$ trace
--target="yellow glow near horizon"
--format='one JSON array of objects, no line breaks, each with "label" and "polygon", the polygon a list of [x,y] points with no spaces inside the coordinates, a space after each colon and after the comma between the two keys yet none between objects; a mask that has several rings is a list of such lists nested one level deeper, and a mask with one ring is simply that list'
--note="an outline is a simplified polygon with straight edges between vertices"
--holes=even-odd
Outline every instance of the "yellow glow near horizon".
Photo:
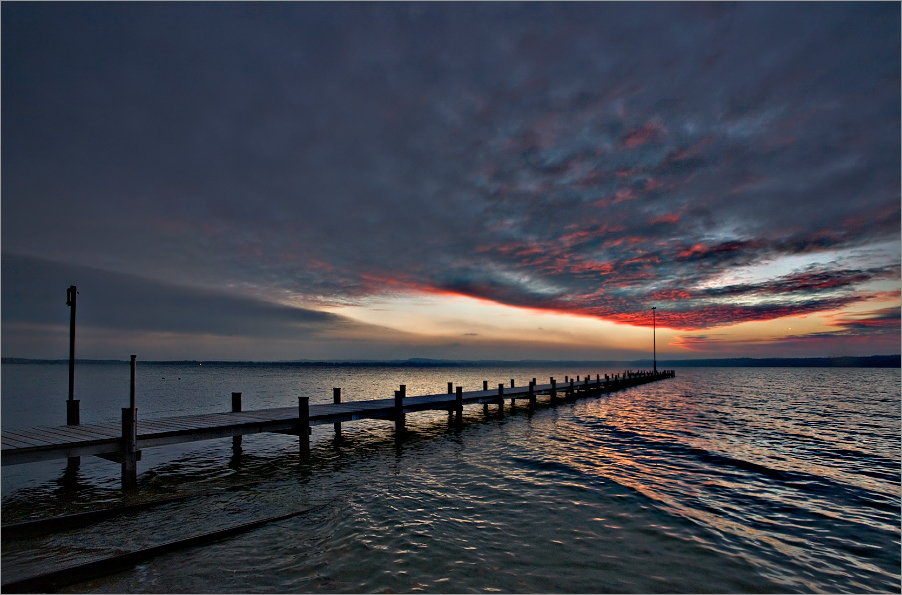
[{"label": "yellow glow near horizon", "polygon": [[[359,305],[330,307],[325,310],[362,322],[381,326],[426,338],[456,340],[464,342],[509,341],[554,345],[570,345],[613,352],[649,353],[652,348],[651,329],[612,322],[588,316],[515,307],[460,295],[421,293],[369,299]],[[774,344],[811,335],[836,331],[838,320],[857,314],[898,305],[898,301],[874,301],[860,303],[835,311],[763,321],[742,322],[726,326],[688,331],[657,327],[655,344],[659,355],[681,356],[699,352],[692,344],[693,339],[714,343],[704,350],[710,354],[717,343],[732,352],[744,345]]]},{"label": "yellow glow near horizon", "polygon": [[[362,305],[329,307],[325,310],[363,322],[419,335],[460,339],[515,341],[582,345],[610,350],[639,351],[651,351],[652,343],[651,329],[631,326],[602,320],[592,317],[509,306],[459,295],[422,293],[411,295],[369,299]],[[665,346],[674,333],[668,329],[658,329],[657,338],[659,347]]]}]

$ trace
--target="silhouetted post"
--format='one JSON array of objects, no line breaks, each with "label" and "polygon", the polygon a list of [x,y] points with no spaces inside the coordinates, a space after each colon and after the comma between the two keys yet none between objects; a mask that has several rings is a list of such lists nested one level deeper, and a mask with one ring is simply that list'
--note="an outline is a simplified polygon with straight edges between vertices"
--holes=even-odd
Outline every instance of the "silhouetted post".
[{"label": "silhouetted post", "polygon": [[462,420],[462,411],[463,407],[462,392],[462,387],[457,385],[456,390],[456,404],[455,402],[456,418],[459,424]]},{"label": "silhouetted post", "polygon": [[[514,379],[509,380],[511,384],[511,388],[514,388],[515,387],[515,383]],[[511,401],[511,406],[513,407],[515,404],[515,397],[512,396]]]},{"label": "silhouetted post", "polygon": [[[79,400],[74,400],[74,376],[75,354],[75,331],[76,309],[76,299],[77,293],[76,286],[72,285],[67,290],[67,299],[66,303],[70,308],[70,321],[68,385],[67,416],[67,425],[79,425],[80,421],[79,408]],[[67,464],[67,470],[71,472],[75,470],[80,464],[80,457],[69,457]]]},{"label": "silhouetted post", "polygon": [[138,455],[136,435],[137,413],[135,392],[136,386],[136,355],[130,355],[130,408],[122,408],[122,448],[121,481],[123,490],[129,490],[135,488],[137,484],[137,461]]},{"label": "silhouetted post", "polygon": [[503,397],[504,393],[504,384],[499,382],[498,389],[498,399],[497,401],[499,414],[503,414],[503,409],[504,401]]},{"label": "silhouetted post", "polygon": [[[241,412],[242,410],[241,392],[231,392],[232,402],[232,412]],[[232,441],[233,451],[240,451],[242,443],[242,435],[234,436]]]},{"label": "silhouetted post", "polygon": [[530,408],[534,408],[536,403],[536,399],[534,391],[535,379],[529,383],[529,392],[528,390],[529,404]]},{"label": "silhouetted post", "polygon": [[402,435],[405,429],[405,415],[403,409],[403,402],[406,392],[406,385],[400,385],[400,389],[395,392],[395,423],[396,435]]},{"label": "silhouetted post", "polygon": [[550,402],[554,404],[556,397],[556,382],[555,380],[552,376],[550,379],[551,388],[550,395]]},{"label": "silhouetted post", "polygon": [[[333,404],[341,404],[341,388],[337,388],[333,387]],[[335,440],[338,441],[341,439],[341,422],[335,422],[334,425]]]},{"label": "silhouetted post", "polygon": [[448,382],[447,385],[447,394],[453,394],[453,382]]},{"label": "silhouetted post", "polygon": [[310,457],[310,436],[309,413],[309,397],[298,397],[298,428],[301,461],[308,461]]},{"label": "silhouetted post", "polygon": [[483,383],[483,391],[488,390],[488,385],[487,387],[488,382],[484,380]]},{"label": "silhouetted post", "polygon": [[655,339],[656,327],[656,307],[652,307],[653,317],[653,370],[656,371],[656,343]]}]

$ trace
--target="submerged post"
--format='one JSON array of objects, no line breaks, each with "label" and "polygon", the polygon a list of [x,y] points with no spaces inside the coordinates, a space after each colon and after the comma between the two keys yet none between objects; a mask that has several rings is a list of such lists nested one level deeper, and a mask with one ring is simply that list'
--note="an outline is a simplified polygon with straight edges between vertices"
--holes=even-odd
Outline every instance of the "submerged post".
[{"label": "submerged post", "polygon": [[[241,398],[242,394],[241,392],[231,392],[232,400],[232,412],[241,412],[242,408]],[[242,436],[238,435],[239,436],[233,436],[232,445],[234,451],[239,451],[241,447],[242,441]]]},{"label": "submerged post", "polygon": [[[66,303],[70,308],[69,362],[68,377],[68,395],[66,415],[67,415],[67,425],[80,425],[79,404],[79,400],[74,400],[74,376],[75,354],[75,331],[76,309],[76,299],[77,293],[76,286],[72,285],[67,290],[67,299]],[[80,465],[80,457],[68,457],[67,469],[73,470]]]},{"label": "submerged post", "polygon": [[298,397],[298,429],[301,461],[308,461],[310,457],[310,437],[309,414],[309,397]]}]

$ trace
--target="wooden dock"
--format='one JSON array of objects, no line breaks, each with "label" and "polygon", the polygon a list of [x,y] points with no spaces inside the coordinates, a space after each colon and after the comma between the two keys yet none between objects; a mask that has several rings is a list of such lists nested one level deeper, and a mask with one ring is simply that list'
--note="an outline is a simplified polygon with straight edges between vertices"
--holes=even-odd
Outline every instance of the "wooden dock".
[{"label": "wooden dock", "polygon": [[240,393],[232,393],[232,412],[181,416],[138,421],[133,394],[130,407],[122,409],[122,423],[70,425],[2,431],[0,457],[3,466],[86,456],[97,456],[121,463],[123,488],[133,487],[136,483],[138,461],[142,449],[195,441],[232,437],[234,447],[240,448],[241,436],[265,432],[299,435],[301,457],[307,459],[310,451],[310,427],[332,423],[339,437],[341,423],[367,419],[393,419],[397,433],[404,432],[406,413],[429,410],[448,410],[460,420],[463,406],[471,404],[495,404],[503,408],[504,400],[526,399],[534,407],[538,396],[548,397],[551,402],[583,396],[592,396],[675,376],[673,370],[630,372],[605,377],[566,379],[562,384],[551,378],[548,384],[535,385],[535,379],[524,387],[499,385],[490,389],[487,382],[483,382],[483,390],[463,392],[462,388],[449,385],[447,393],[407,397],[404,384],[396,391],[394,398],[341,402],[340,389],[334,389],[333,403],[309,405],[309,397],[298,397],[298,406],[241,411]]}]

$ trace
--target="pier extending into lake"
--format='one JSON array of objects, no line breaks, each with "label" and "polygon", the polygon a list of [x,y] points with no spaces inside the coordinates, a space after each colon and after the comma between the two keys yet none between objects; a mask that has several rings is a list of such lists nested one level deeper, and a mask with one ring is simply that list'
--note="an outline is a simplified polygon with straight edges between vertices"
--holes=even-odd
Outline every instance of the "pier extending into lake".
[{"label": "pier extending into lake", "polygon": [[553,404],[559,401],[597,395],[675,376],[675,371],[626,371],[621,374],[568,378],[560,383],[551,377],[548,384],[537,384],[535,378],[525,386],[499,384],[491,389],[484,380],[482,390],[464,392],[460,386],[455,387],[449,381],[447,393],[407,396],[405,385],[400,385],[393,398],[342,402],[340,388],[333,389],[333,403],[311,405],[307,396],[298,397],[298,406],[242,411],[240,393],[232,393],[232,410],[228,412],[170,417],[138,421],[134,395],[134,361],[133,357],[130,407],[122,409],[122,423],[80,424],[2,431],[0,457],[3,466],[58,459],[71,459],[83,456],[97,456],[122,464],[122,489],[134,487],[137,482],[137,466],[142,449],[203,440],[233,437],[233,448],[240,449],[241,436],[265,432],[299,435],[300,457],[305,460],[310,456],[310,427],[333,423],[337,439],[341,437],[341,423],[370,419],[392,420],[399,435],[405,431],[406,414],[425,410],[447,410],[461,422],[463,406],[472,404],[495,405],[502,412],[505,400],[527,400],[530,407],[535,407],[539,396]]}]

